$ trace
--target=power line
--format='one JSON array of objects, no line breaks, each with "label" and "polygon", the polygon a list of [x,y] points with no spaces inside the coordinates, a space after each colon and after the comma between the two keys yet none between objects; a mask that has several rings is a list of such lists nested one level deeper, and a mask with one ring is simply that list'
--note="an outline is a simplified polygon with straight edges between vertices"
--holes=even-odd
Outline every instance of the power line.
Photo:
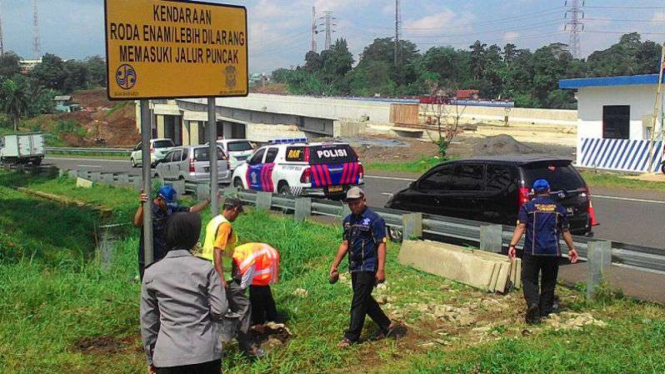
[{"label": "power line", "polygon": [[337,32],[332,28],[338,24],[334,23],[337,19],[334,17],[332,17],[332,11],[324,11],[325,16],[318,19],[322,20],[326,20],[324,24],[320,24],[320,26],[325,26],[325,50],[329,50],[331,48],[332,40],[332,33]]},{"label": "power line", "polygon": [[2,3],[0,0],[0,55],[1,57],[4,53],[3,33],[2,30],[2,14],[3,16],[2,9]]},{"label": "power line", "polygon": [[661,9],[665,9],[665,7],[653,6],[586,6],[586,8],[607,9],[620,9],[629,10],[633,9],[638,10],[646,10]]},{"label": "power line", "polygon": [[35,59],[39,60],[41,57],[41,50],[40,35],[39,22],[38,13],[37,0],[33,0],[33,25],[34,39],[33,44],[35,56]]},{"label": "power line", "polygon": [[400,0],[395,0],[395,27],[394,50],[394,65],[397,66],[400,61],[400,31],[401,21],[400,4]]},{"label": "power line", "polygon": [[664,21],[663,20],[659,20],[629,19],[616,19],[594,18],[588,18],[588,17],[584,20],[597,21],[619,22],[625,22],[646,23],[664,23]]},{"label": "power line", "polygon": [[481,31],[465,33],[446,34],[433,36],[431,35],[425,35],[421,36],[413,35],[409,35],[409,38],[442,38],[459,36],[480,35],[484,34],[500,32],[519,31],[532,29],[550,26],[560,24],[561,20],[560,18],[546,23],[540,22],[536,24],[530,24],[523,27],[517,28],[496,29],[492,30]]},{"label": "power line", "polygon": [[623,35],[633,33],[635,32],[641,35],[665,35],[665,32],[638,32],[633,30],[631,31],[616,31],[596,30],[586,30],[585,32],[591,33],[610,34],[621,34]]}]

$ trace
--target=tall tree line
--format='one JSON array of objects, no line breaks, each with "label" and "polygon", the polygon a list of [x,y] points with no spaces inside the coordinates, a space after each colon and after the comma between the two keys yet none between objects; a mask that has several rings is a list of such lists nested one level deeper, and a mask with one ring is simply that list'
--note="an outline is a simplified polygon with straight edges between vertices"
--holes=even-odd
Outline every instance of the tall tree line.
[{"label": "tall tree line", "polygon": [[451,47],[433,47],[421,54],[415,44],[406,40],[400,40],[401,59],[398,64],[394,65],[394,42],[392,38],[378,38],[365,48],[356,66],[345,39],[339,39],[331,48],[320,53],[308,52],[305,58],[305,65],[292,70],[278,69],[271,74],[274,82],[286,84],[290,93],[314,95],[393,96],[413,96],[460,89],[478,89],[482,98],[515,100],[517,106],[524,107],[569,109],[577,107],[573,92],[558,89],[559,80],[569,78],[646,74],[659,72],[660,45],[652,41],[642,41],[638,32],[622,35],[618,42],[607,49],[594,52],[585,60],[573,58],[565,44],[555,43],[544,46],[534,51],[519,48],[510,43],[502,47],[495,44],[489,46],[478,40],[466,49],[458,49]]}]

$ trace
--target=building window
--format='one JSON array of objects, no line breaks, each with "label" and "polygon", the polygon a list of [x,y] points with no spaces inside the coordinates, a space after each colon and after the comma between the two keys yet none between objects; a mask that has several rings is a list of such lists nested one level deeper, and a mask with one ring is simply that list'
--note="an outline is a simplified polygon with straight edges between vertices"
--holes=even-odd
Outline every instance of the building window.
[{"label": "building window", "polygon": [[626,106],[603,106],[603,138],[618,139],[630,139],[630,106],[624,105]]}]

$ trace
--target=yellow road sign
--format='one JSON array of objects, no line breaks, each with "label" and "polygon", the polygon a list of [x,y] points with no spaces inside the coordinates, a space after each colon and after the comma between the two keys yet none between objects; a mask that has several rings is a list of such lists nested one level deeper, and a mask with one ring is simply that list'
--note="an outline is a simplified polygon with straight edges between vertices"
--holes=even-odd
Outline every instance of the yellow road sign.
[{"label": "yellow road sign", "polygon": [[184,1],[153,0],[105,0],[105,18],[108,79],[107,90],[109,98],[113,100],[127,100],[184,97],[219,97],[246,96],[248,92],[248,60],[247,15],[246,8],[241,6]]}]

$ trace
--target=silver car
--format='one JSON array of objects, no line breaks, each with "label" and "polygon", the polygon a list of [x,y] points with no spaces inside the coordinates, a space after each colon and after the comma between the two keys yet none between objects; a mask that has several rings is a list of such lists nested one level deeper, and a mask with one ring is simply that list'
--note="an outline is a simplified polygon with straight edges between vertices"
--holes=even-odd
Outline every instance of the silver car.
[{"label": "silver car", "polygon": [[[166,180],[182,180],[193,183],[206,181],[210,181],[210,162],[209,147],[205,145],[199,145],[197,146],[183,146],[174,148],[155,166],[154,176]],[[218,183],[221,185],[228,185],[231,181],[232,173],[230,170],[228,160],[221,147],[217,147],[218,151]]]}]

